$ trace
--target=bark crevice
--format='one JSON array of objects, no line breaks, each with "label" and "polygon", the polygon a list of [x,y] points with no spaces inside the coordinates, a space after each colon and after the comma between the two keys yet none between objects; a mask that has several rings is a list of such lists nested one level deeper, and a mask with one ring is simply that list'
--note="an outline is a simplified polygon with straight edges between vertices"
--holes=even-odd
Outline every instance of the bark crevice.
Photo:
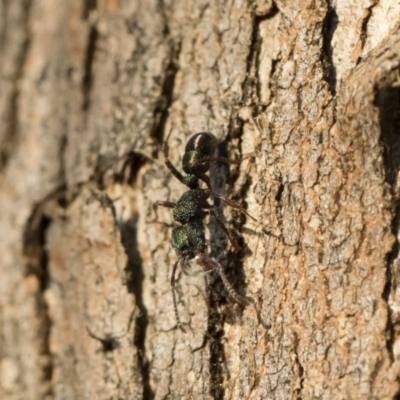
[{"label": "bark crevice", "polygon": [[328,84],[331,96],[335,96],[336,93],[337,77],[336,69],[333,60],[333,49],[332,42],[333,38],[338,26],[338,16],[336,10],[329,3],[327,12],[323,21],[323,33],[322,37],[323,41],[321,56],[322,54],[322,64],[324,67],[324,71],[325,79]]},{"label": "bark crevice", "polygon": [[[142,260],[139,249],[138,236],[138,223],[139,215],[136,211],[130,219],[119,224],[123,245],[128,258],[128,262],[125,269],[128,277],[127,286],[129,292],[134,294],[136,305],[138,312],[133,316],[134,320],[134,334],[133,341],[134,345],[137,350],[138,362],[138,367],[142,378],[143,394],[143,399],[153,399],[155,395],[151,387],[150,378],[150,364],[147,356],[146,345],[146,336],[149,323],[148,317],[148,313],[143,296],[143,288],[145,276],[145,267]],[[129,163],[126,167],[129,168],[130,174],[125,183],[135,186],[137,179],[137,175],[145,161],[143,157],[134,153],[130,158]],[[119,178],[123,179],[124,173]]]},{"label": "bark crevice", "polygon": [[[19,109],[20,85],[20,81],[23,76],[24,69],[31,42],[29,28],[29,21],[31,5],[31,0],[25,0],[22,9],[22,13],[24,32],[23,31],[24,38],[20,45],[19,52],[17,56],[15,72],[11,78],[12,80],[12,89],[9,100],[7,111],[4,115],[6,122],[6,126],[4,132],[4,136],[0,143],[0,171],[2,171],[7,165],[10,156],[14,153],[14,149],[17,143],[18,129],[18,119],[20,114]],[[7,24],[4,24],[5,28],[3,32],[0,32],[1,37],[4,33],[4,39],[0,37],[0,47],[2,41],[5,40],[7,28]],[[4,15],[8,14],[6,9]],[[7,7],[7,1],[4,6]]]},{"label": "bark crevice", "polygon": [[38,280],[39,288],[36,293],[35,300],[36,313],[39,320],[37,336],[39,345],[39,352],[40,356],[43,361],[40,366],[41,370],[40,374],[42,386],[44,388],[43,397],[49,396],[51,398],[53,397],[52,388],[50,384],[52,380],[54,367],[54,362],[50,347],[50,338],[52,321],[49,312],[49,306],[46,299],[45,293],[49,286],[50,279],[48,267],[49,261],[46,249],[46,236],[51,223],[51,218],[43,212],[44,203],[36,206],[27,222],[24,233],[23,242],[23,252],[26,262],[25,269],[26,279],[33,275]]}]

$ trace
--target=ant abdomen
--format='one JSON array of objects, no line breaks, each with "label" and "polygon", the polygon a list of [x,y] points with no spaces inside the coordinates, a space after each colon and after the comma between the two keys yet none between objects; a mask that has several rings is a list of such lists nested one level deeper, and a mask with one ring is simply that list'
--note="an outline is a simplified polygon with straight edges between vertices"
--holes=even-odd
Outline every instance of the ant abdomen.
[{"label": "ant abdomen", "polygon": [[185,153],[182,160],[183,168],[184,172],[188,174],[204,173],[208,171],[210,167],[210,163],[209,159],[213,156],[216,150],[218,142],[216,138],[213,134],[206,132],[201,132],[192,136],[189,140],[185,148]]},{"label": "ant abdomen", "polygon": [[210,156],[214,154],[217,147],[218,142],[216,138],[213,134],[206,132],[201,132],[192,136],[188,141],[185,147],[185,152],[196,151],[204,155],[208,155]]}]

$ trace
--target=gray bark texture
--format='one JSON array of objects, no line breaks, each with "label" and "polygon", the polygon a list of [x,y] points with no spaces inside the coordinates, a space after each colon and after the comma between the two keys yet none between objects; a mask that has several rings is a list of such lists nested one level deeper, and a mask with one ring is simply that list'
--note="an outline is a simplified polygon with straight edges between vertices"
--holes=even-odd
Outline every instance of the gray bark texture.
[{"label": "gray bark texture", "polygon": [[[400,399],[400,264],[399,260],[400,190],[400,6],[398,0],[265,1],[261,0],[0,0],[0,396],[1,400],[141,399]],[[272,325],[268,330],[261,325],[254,308],[234,303],[215,270],[203,273],[193,261],[190,277],[178,271],[176,289],[179,313],[187,333],[177,330],[170,285],[171,271],[177,257],[171,245],[172,209],[160,208],[156,217],[152,205],[158,200],[176,202],[187,189],[165,167],[162,143],[168,138],[171,162],[180,170],[186,142],[195,132],[210,131],[220,140],[219,154],[237,162],[230,164],[213,163],[210,173],[213,190],[240,204],[257,222],[227,205],[218,212],[241,245],[237,252],[214,219],[205,219],[209,254],[220,263],[238,294],[255,298],[262,319]]]}]

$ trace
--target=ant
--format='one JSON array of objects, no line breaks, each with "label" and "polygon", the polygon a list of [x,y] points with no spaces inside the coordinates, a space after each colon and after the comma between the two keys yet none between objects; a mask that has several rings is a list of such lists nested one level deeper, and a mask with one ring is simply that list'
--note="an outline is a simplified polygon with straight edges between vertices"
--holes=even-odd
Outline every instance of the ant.
[{"label": "ant", "polygon": [[[218,142],[213,134],[206,132],[201,132],[192,136],[187,143],[182,161],[182,168],[186,175],[177,170],[169,159],[169,148],[168,141],[164,141],[163,150],[166,166],[176,178],[189,188],[176,203],[167,201],[158,201],[153,204],[155,212],[158,206],[173,208],[173,219],[181,224],[172,230],[172,246],[176,252],[178,258],[174,265],[170,281],[177,324],[181,331],[186,332],[180,320],[177,307],[175,288],[175,276],[178,265],[182,262],[182,271],[187,274],[190,267],[189,261],[193,260],[202,267],[205,272],[213,269],[217,271],[229,295],[238,303],[244,306],[253,305],[257,313],[257,318],[267,330],[271,326],[262,321],[254,299],[239,295],[230,283],[221,265],[207,253],[204,220],[207,215],[211,215],[226,234],[237,252],[239,248],[236,239],[232,237],[222,220],[216,214],[215,210],[222,202],[239,211],[255,221],[258,221],[244,209],[234,202],[213,192],[209,176],[205,173],[209,171],[211,163],[218,161],[226,163],[232,163],[232,161],[223,157],[215,156]],[[200,180],[207,185],[205,189],[200,188]],[[208,202],[211,197],[214,203]]]}]

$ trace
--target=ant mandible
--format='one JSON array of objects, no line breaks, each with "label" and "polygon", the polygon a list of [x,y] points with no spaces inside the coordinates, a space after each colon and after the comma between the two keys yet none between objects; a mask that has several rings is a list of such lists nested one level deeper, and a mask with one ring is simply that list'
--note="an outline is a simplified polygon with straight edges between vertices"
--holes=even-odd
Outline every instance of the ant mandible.
[{"label": "ant mandible", "polygon": [[[231,236],[225,225],[217,215],[215,210],[222,202],[239,211],[255,221],[258,221],[244,209],[234,202],[213,192],[209,176],[205,173],[209,171],[211,163],[218,161],[226,163],[233,163],[228,159],[214,155],[218,144],[216,137],[212,134],[207,132],[201,132],[192,136],[187,143],[182,161],[182,166],[186,176],[179,172],[169,159],[169,148],[168,141],[164,141],[163,150],[166,166],[176,178],[189,188],[176,203],[167,201],[158,201],[154,203],[153,207],[156,212],[158,206],[173,208],[173,219],[181,224],[172,230],[172,246],[176,252],[178,258],[174,265],[170,281],[171,285],[175,315],[177,324],[181,331],[185,332],[178,313],[175,289],[175,276],[178,265],[183,261],[181,269],[184,273],[188,273],[188,261],[194,260],[205,271],[216,270],[220,276],[223,283],[229,295],[238,303],[244,306],[253,305],[257,313],[258,319],[266,329],[271,326],[262,321],[260,315],[253,298],[240,296],[230,283],[221,265],[207,253],[204,220],[207,215],[211,215],[226,234],[237,252],[239,247],[235,238]],[[199,181],[203,181],[208,188],[200,189]],[[207,202],[212,196],[213,204]]]}]

